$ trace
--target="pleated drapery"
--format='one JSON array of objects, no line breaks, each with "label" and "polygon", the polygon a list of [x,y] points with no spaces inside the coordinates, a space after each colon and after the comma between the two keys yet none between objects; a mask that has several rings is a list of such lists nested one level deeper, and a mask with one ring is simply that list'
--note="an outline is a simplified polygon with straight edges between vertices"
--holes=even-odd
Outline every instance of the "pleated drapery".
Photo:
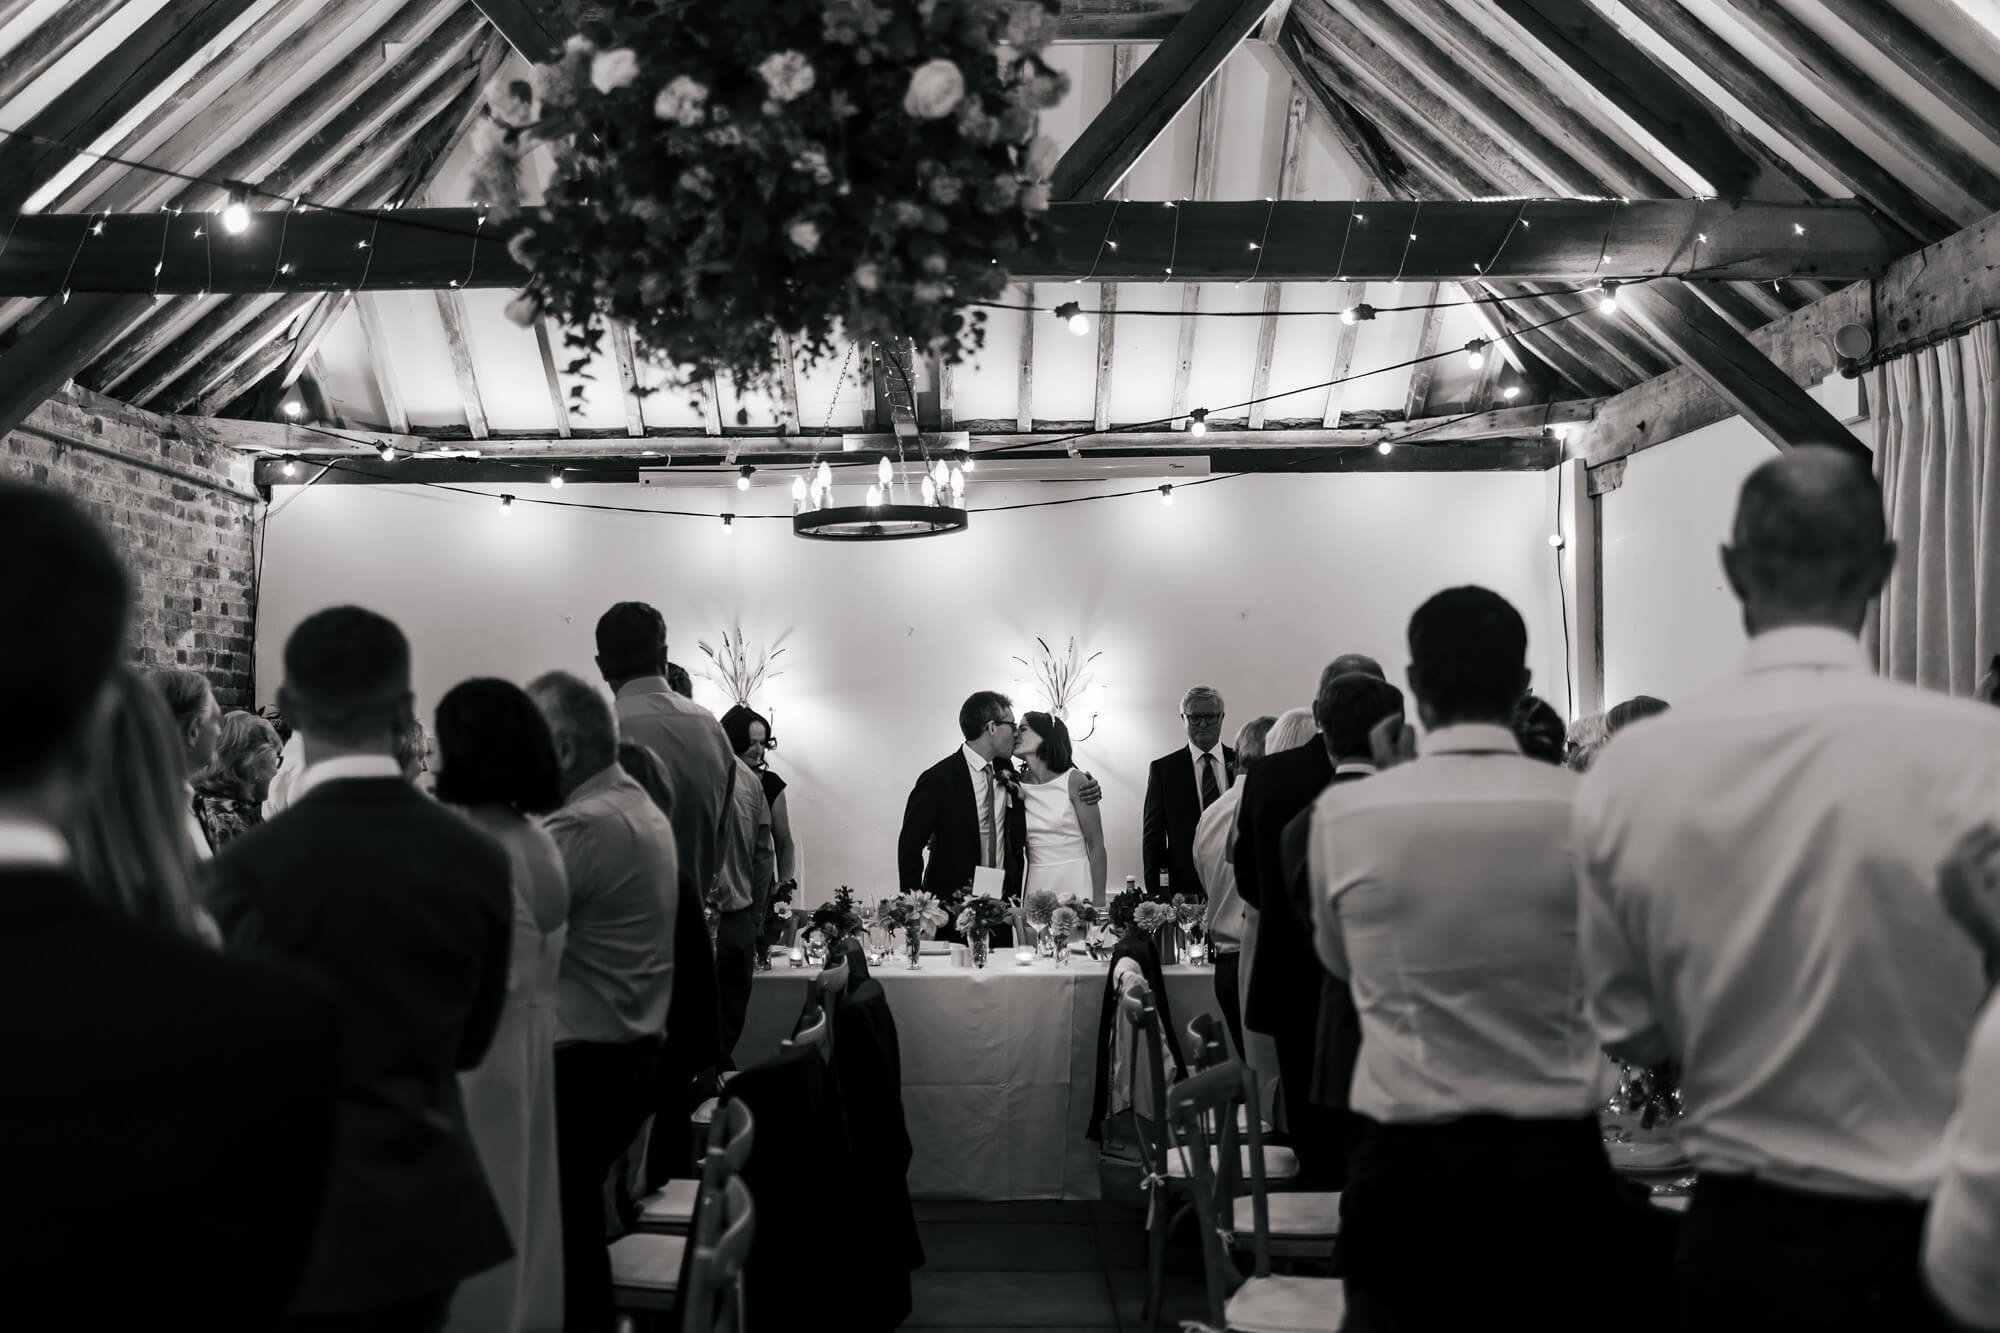
[{"label": "pleated drapery", "polygon": [[2000,647],[2000,325],[1989,322],[1873,369],[1868,384],[1877,428],[1876,467],[1883,487],[1891,537],[1899,546],[1896,564],[1869,628],[1882,674],[1962,697],[1970,695]]}]

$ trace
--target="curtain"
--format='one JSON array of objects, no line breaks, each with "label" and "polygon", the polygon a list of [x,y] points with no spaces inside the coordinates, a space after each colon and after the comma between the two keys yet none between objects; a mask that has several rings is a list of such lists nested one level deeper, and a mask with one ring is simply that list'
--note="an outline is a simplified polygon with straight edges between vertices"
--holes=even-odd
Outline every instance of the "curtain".
[{"label": "curtain", "polygon": [[1868,384],[1877,427],[1876,464],[1883,488],[1891,538],[1899,545],[1896,563],[1871,624],[1879,668],[1884,675],[1963,697],[1970,695],[2000,647],[2000,326],[1990,321],[1950,339],[1889,362],[1871,372]]}]

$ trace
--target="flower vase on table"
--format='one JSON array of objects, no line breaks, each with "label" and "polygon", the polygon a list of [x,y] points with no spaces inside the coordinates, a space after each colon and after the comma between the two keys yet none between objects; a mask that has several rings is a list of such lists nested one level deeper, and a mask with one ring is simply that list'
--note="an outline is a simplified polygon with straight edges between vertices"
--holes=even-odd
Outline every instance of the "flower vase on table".
[{"label": "flower vase on table", "polygon": [[923,940],[932,936],[949,918],[932,894],[920,892],[901,895],[882,904],[879,919],[884,929],[899,929],[903,930],[908,969],[914,970],[921,968],[921,952]]},{"label": "flower vase on table", "polygon": [[1034,927],[1036,952],[1041,957],[1050,957],[1052,953],[1052,942],[1050,936],[1050,928],[1053,915],[1060,905],[1059,897],[1050,890],[1029,890],[1023,900],[1022,911],[1028,925]]},{"label": "flower vase on table", "polygon": [[1067,905],[1057,906],[1052,914],[1048,934],[1052,944],[1054,964],[1059,968],[1068,966],[1070,959],[1070,940],[1072,935],[1082,924],[1078,911]]},{"label": "flower vase on table", "polygon": [[959,912],[955,925],[971,946],[974,967],[984,968],[990,952],[991,931],[1010,922],[1012,916],[1011,905],[1002,899],[990,897],[974,897],[967,900]]}]

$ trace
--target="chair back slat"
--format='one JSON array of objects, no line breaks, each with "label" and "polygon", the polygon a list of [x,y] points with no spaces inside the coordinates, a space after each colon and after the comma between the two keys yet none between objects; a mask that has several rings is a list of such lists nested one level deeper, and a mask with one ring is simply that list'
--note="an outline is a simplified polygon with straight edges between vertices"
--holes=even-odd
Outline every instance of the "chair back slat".
[{"label": "chair back slat", "polygon": [[[1149,987],[1140,982],[1133,984],[1120,999],[1120,1020],[1132,1028],[1132,1052],[1129,1097],[1147,1174],[1156,1179],[1165,1179],[1168,1153],[1164,1043],[1157,1010]],[[1149,1095],[1142,1100],[1142,1090]]]},{"label": "chair back slat", "polygon": [[1261,1131],[1255,1116],[1239,1114],[1242,1108],[1255,1103],[1255,1075],[1239,1061],[1230,1060],[1177,1085],[1170,1098],[1170,1119],[1188,1160],[1189,1174],[1198,1209],[1203,1213],[1204,1240],[1215,1239],[1222,1262],[1217,1273],[1234,1276],[1236,1270],[1220,1237],[1232,1228],[1242,1169],[1247,1160],[1249,1195],[1252,1205],[1254,1275],[1262,1277],[1270,1273],[1268,1204]]},{"label": "chair back slat", "polygon": [[828,967],[818,974],[815,985],[820,1004],[824,1008],[830,1007],[832,999],[845,995],[849,987],[851,970],[844,955],[839,963]]},{"label": "chair back slat", "polygon": [[755,1237],[755,1211],[751,1196],[741,1177],[730,1173],[723,1182],[716,1207],[704,1209],[697,1220],[682,1316],[682,1333],[741,1333],[744,1324],[742,1275]]},{"label": "chair back slat", "polygon": [[792,1037],[781,1043],[782,1047],[811,1049],[817,1051],[823,1059],[830,1057],[830,1016],[825,1008],[821,1007],[815,1016],[804,1024]]}]

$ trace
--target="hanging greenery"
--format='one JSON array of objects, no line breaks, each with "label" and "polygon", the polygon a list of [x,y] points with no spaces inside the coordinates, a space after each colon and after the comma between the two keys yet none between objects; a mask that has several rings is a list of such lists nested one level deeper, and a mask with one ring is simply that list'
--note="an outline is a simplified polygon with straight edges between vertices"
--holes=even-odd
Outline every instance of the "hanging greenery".
[{"label": "hanging greenery", "polygon": [[522,157],[537,142],[552,147],[556,176],[512,251],[533,276],[509,311],[522,324],[546,314],[565,324],[579,371],[598,347],[606,318],[630,324],[649,358],[685,387],[725,374],[741,388],[774,386],[782,334],[807,364],[833,353],[837,341],[909,339],[955,363],[982,345],[984,313],[966,307],[1002,295],[1010,261],[1035,235],[1058,148],[1037,133],[1039,113],[1065,96],[1068,80],[1040,58],[1055,29],[1057,0],[626,0],[570,38],[561,60],[489,95],[489,118],[479,131],[477,189],[484,203],[504,215],[516,200]]}]

